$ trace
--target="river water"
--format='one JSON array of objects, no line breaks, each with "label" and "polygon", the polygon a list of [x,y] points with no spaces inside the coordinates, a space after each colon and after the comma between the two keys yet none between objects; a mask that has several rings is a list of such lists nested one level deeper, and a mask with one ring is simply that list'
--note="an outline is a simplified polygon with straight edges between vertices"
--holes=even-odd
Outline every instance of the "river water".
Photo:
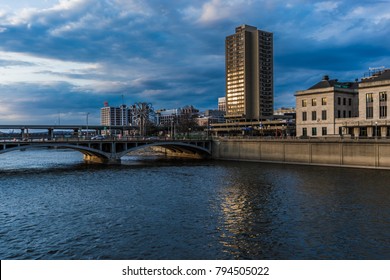
[{"label": "river water", "polygon": [[69,150],[41,150],[37,151],[22,151],[0,154],[0,259],[390,259],[390,171],[240,162],[176,160],[160,159],[156,157],[126,157],[120,166],[89,165],[83,163],[81,153]]}]

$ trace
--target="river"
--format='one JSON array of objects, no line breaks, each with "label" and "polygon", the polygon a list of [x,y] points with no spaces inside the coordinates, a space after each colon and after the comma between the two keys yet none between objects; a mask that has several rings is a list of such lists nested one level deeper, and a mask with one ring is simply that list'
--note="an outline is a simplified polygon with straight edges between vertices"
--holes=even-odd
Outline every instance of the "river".
[{"label": "river", "polygon": [[80,153],[69,150],[28,150],[0,154],[0,259],[252,259],[390,259],[390,171],[378,170],[241,162],[188,160],[170,160],[153,157],[127,156],[121,165],[111,166],[84,164]]}]

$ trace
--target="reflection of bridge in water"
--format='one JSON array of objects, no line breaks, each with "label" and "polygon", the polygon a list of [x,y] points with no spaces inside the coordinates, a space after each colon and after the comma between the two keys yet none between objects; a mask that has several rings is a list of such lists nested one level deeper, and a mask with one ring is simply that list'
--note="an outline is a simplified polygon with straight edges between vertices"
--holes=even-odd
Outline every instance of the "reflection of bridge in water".
[{"label": "reflection of bridge in water", "polygon": [[[150,147],[158,147],[169,156],[180,157],[205,158],[211,156],[211,141],[190,139],[178,140],[166,138],[146,139],[142,138],[126,137],[117,138],[111,137],[101,140],[95,140],[89,139],[92,134],[100,134],[104,131],[117,132],[121,135],[125,135],[138,128],[127,126],[112,126],[108,127],[99,125],[57,125],[53,126],[43,125],[0,125],[1,130],[8,130],[8,133],[3,133],[0,138],[0,154],[17,150],[21,150],[43,148],[59,148],[76,150],[84,154],[84,160],[88,162],[107,163],[120,163],[122,157],[133,151]],[[64,137],[57,137],[56,132],[70,130],[72,132]],[[43,137],[34,138],[32,131],[35,130],[42,131]],[[21,132],[16,134],[15,130]]]}]

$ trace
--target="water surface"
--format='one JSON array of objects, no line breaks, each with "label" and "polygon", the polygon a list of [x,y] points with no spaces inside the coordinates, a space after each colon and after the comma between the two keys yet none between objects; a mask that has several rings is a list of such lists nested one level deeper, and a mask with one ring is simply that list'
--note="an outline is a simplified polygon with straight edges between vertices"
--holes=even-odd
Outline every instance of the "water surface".
[{"label": "water surface", "polygon": [[160,159],[155,157],[126,157],[122,165],[112,166],[84,164],[80,153],[68,150],[38,150],[0,154],[0,259],[390,259],[389,235],[390,231],[390,171],[382,170],[354,169],[237,162],[173,160]]}]

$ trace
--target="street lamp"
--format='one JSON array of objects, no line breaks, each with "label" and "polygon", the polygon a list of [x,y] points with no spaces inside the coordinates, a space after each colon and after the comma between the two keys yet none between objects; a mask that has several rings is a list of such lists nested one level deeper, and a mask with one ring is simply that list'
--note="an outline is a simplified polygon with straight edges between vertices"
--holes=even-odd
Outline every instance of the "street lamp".
[{"label": "street lamp", "polygon": [[375,138],[377,138],[377,134],[378,134],[377,130],[377,126],[378,122],[376,120],[375,125],[375,134],[374,132]]}]

